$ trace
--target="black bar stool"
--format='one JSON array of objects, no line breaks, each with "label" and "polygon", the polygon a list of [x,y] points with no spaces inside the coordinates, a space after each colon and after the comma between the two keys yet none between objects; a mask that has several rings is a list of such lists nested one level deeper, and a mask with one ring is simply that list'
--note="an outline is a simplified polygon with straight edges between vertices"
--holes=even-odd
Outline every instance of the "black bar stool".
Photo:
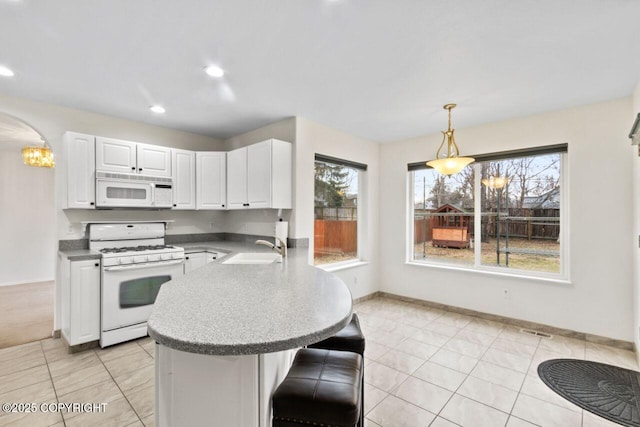
[{"label": "black bar stool", "polygon": [[[365,338],[361,329],[359,319],[356,313],[352,313],[352,318],[348,325],[341,330],[335,335],[320,342],[309,345],[308,348],[316,348],[341,351],[348,351],[360,354],[364,359],[365,343]],[[361,411],[363,415],[361,422],[358,426],[364,426],[364,383],[361,392]]]},{"label": "black bar stool", "polygon": [[311,425],[343,427],[354,427],[363,425],[364,413],[362,412],[361,391],[363,387],[363,358],[358,353],[307,348],[298,351],[287,375],[273,394],[273,416],[272,427],[298,427],[302,425]]},{"label": "black bar stool", "polygon": [[348,325],[341,330],[335,335],[322,341],[309,345],[308,348],[317,348],[342,351],[349,351],[357,353],[364,357],[365,345],[365,338],[360,327],[359,319],[356,313],[353,313],[351,320]]}]

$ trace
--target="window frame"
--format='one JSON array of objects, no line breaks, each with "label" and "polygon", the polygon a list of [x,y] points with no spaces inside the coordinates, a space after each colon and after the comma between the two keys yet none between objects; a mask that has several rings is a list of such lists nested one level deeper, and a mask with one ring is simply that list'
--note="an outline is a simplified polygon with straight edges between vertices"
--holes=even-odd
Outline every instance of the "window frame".
[{"label": "window frame", "polygon": [[[570,283],[569,201],[569,173],[567,143],[562,145],[519,150],[505,153],[518,154],[507,157],[500,157],[500,153],[476,156],[476,162],[468,166],[475,168],[474,181],[474,230],[481,230],[482,215],[476,215],[477,211],[481,213],[481,198],[478,194],[481,183],[480,163],[485,161],[500,160],[506,158],[525,157],[550,153],[546,148],[555,149],[560,156],[560,229],[559,238],[561,243],[560,248],[560,269],[558,273],[527,270],[482,264],[481,249],[482,243],[474,245],[474,264],[460,264],[446,261],[442,259],[428,258],[421,260],[414,259],[415,253],[414,237],[415,229],[413,220],[415,205],[414,195],[415,181],[415,171],[421,163],[412,163],[408,165],[407,177],[406,242],[406,255],[405,263],[409,265],[438,268],[503,276],[546,281],[566,284]],[[557,150],[557,147],[565,147],[564,151]]]},{"label": "window frame", "polygon": [[[367,200],[366,194],[367,188],[367,173],[368,165],[348,160],[316,153],[314,160],[314,168],[317,161],[345,166],[355,170],[357,173],[358,184],[356,225],[356,256],[351,259],[329,263],[315,265],[315,231],[314,234],[313,245],[309,255],[311,264],[318,268],[328,271],[336,271],[368,264],[367,260],[365,231],[368,216],[366,212]],[[314,221],[315,219],[315,189],[314,191]]]}]

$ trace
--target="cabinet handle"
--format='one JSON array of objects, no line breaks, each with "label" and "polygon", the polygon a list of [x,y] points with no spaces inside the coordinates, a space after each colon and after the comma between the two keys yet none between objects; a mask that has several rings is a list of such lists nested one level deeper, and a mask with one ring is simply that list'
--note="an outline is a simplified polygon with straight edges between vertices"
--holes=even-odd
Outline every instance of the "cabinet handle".
[{"label": "cabinet handle", "polygon": [[101,265],[99,263],[95,263],[95,267],[99,267]]},{"label": "cabinet handle", "polygon": [[141,171],[144,169],[140,168],[137,170]]},{"label": "cabinet handle", "polygon": [[173,207],[177,207],[177,204],[173,204]]},{"label": "cabinet handle", "polygon": [[92,206],[96,204],[94,202],[90,202],[91,207]]},{"label": "cabinet handle", "polygon": [[222,207],[225,207],[224,203],[223,205],[222,203]]},{"label": "cabinet handle", "polygon": [[187,260],[189,260],[189,257],[187,256],[184,258]]},{"label": "cabinet handle", "polygon": [[135,171],[136,168],[133,166],[132,165],[131,170]]}]

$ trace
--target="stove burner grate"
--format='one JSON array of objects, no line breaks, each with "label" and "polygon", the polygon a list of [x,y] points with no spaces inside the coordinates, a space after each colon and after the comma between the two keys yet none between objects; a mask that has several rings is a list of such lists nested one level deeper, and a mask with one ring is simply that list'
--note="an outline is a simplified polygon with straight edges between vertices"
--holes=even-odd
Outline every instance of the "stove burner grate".
[{"label": "stove burner grate", "polygon": [[142,246],[129,247],[109,248],[105,248],[100,250],[101,253],[115,253],[132,252],[136,252],[153,250],[174,249],[174,246],[168,245],[140,245]]}]

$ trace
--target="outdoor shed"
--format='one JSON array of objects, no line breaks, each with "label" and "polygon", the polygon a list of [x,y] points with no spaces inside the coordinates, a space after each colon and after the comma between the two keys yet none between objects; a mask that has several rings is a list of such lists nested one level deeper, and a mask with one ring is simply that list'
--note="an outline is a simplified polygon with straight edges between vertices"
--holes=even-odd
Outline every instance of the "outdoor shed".
[{"label": "outdoor shed", "polygon": [[432,245],[439,247],[469,248],[470,244],[470,236],[469,229],[471,217],[467,216],[467,212],[463,209],[449,204],[446,204],[439,207],[433,214],[433,234]]}]

